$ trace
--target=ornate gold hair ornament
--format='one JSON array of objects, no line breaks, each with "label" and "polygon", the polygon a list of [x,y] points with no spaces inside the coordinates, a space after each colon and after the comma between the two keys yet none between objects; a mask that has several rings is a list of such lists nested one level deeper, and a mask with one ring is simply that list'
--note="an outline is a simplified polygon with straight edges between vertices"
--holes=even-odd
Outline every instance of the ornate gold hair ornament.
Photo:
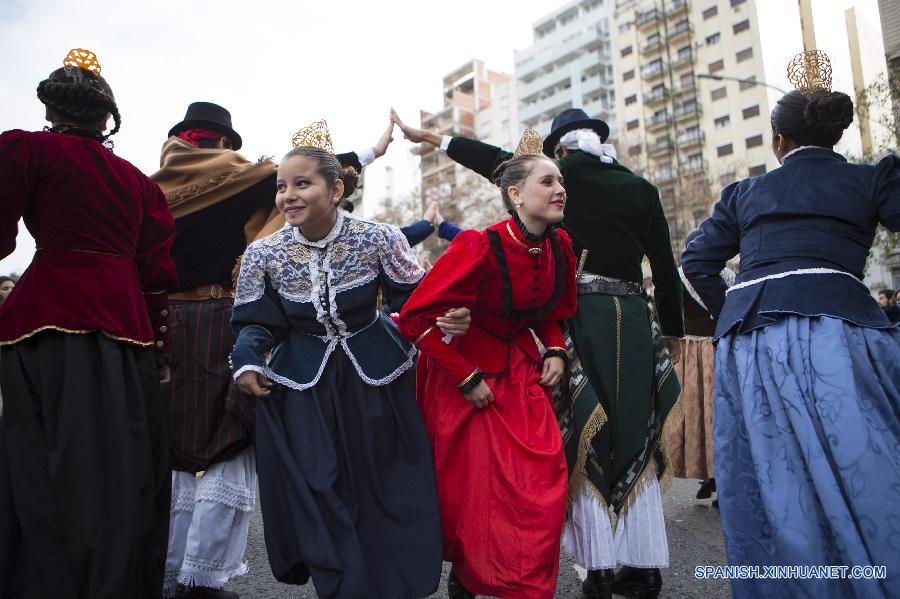
[{"label": "ornate gold hair ornament", "polygon": [[312,123],[296,132],[292,138],[292,143],[294,148],[307,147],[312,147],[322,149],[334,155],[334,151],[331,138],[325,119]]},{"label": "ornate gold hair ornament", "polygon": [[787,74],[789,80],[796,90],[807,96],[824,95],[831,92],[832,76],[832,68],[828,56],[822,50],[810,50],[796,55],[788,65]]},{"label": "ornate gold hair ornament", "polygon": [[70,50],[63,63],[66,71],[71,71],[72,67],[77,67],[81,69],[86,73],[98,78],[101,71],[101,66],[95,54],[89,50],[78,48]]},{"label": "ornate gold hair ornament", "polygon": [[514,157],[527,156],[538,156],[543,155],[543,141],[535,129],[528,127],[524,132],[522,137],[514,153]]}]

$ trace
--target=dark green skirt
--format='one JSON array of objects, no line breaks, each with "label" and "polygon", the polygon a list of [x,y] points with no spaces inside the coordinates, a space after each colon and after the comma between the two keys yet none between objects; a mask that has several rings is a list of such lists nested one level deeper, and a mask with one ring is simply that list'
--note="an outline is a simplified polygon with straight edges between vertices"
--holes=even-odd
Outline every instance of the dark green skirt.
[{"label": "dark green skirt", "polygon": [[616,296],[591,294],[578,296],[578,311],[569,322],[567,340],[570,362],[570,400],[560,399],[558,411],[569,472],[569,503],[583,491],[585,484],[605,505],[612,506],[617,513],[630,504],[645,479],[651,476],[667,479],[668,461],[662,442],[664,425],[679,401],[680,387],[669,355],[647,303],[639,296]]}]

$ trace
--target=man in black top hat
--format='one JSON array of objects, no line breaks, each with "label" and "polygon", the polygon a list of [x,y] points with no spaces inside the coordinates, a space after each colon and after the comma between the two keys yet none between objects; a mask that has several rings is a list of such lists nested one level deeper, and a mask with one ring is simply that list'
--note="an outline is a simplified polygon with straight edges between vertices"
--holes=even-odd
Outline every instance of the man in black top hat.
[{"label": "man in black top hat", "polygon": [[[543,145],[545,155],[557,158],[568,197],[563,225],[574,240],[576,255],[582,255],[577,315],[569,322],[572,402],[560,418],[570,476],[570,504],[563,544],[590,573],[583,588],[586,597],[605,598],[615,589],[617,593],[656,597],[661,587],[660,567],[667,567],[669,558],[660,495],[668,466],[662,439],[664,425],[681,391],[672,364],[679,356],[678,338],[684,335],[680,281],[672,251],[669,230],[656,187],[617,162],[613,146],[604,143],[610,130],[604,121],[590,118],[581,108],[573,108],[558,114]],[[508,151],[463,137],[444,137],[407,126],[392,116],[410,141],[431,143],[446,151],[449,157],[489,179],[498,165],[512,156]],[[647,303],[641,298],[643,257],[648,257],[652,269],[659,320],[649,319]],[[606,509],[609,505],[619,515],[615,535]],[[614,578],[612,569],[619,563],[626,564]]]},{"label": "man in black top hat", "polygon": [[[256,490],[252,402],[234,388],[227,358],[235,340],[230,325],[233,302],[232,270],[247,244],[279,229],[285,224],[274,205],[276,164],[268,160],[248,161],[234,151],[242,146],[241,136],[233,129],[230,112],[217,104],[197,101],[189,106],[184,119],[172,128],[162,150],[160,170],[151,177],[163,188],[176,224],[176,237],[171,251],[179,274],[180,288],[170,295],[169,335],[172,360],[172,382],[165,390],[168,396],[171,459],[173,468],[173,496],[166,573],[166,596],[236,598],[238,594],[221,589],[229,579],[248,571],[243,558]],[[392,138],[390,127],[373,148],[337,156],[342,164],[359,170],[385,151]]]}]

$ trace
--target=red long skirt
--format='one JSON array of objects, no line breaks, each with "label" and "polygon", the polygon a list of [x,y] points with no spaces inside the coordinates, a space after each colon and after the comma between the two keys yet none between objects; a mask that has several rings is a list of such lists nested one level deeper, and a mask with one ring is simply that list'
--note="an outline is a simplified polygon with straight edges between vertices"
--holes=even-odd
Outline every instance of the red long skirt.
[{"label": "red long skirt", "polygon": [[509,368],[504,376],[486,380],[495,398],[487,408],[478,409],[457,390],[456,385],[437,364],[420,354],[418,369],[418,397],[434,455],[445,560],[452,562],[463,585],[472,593],[510,599],[547,599],[553,596],[557,584],[560,536],[564,520],[567,485],[567,471],[560,430],[554,415],[550,391],[539,385],[540,366],[529,360],[517,346],[511,347]]}]

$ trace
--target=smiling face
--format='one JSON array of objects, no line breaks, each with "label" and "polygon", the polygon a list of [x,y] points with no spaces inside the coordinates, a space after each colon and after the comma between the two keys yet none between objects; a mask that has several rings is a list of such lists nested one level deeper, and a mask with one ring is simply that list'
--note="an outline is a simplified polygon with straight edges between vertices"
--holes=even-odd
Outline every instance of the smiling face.
[{"label": "smiling face", "polygon": [[511,202],[523,220],[529,219],[549,224],[561,222],[563,218],[566,201],[566,194],[563,184],[563,180],[558,168],[550,159],[544,158],[534,159],[530,164],[531,168],[526,177],[519,183],[508,187],[507,192]]},{"label": "smiling face", "polygon": [[299,227],[306,238],[312,240],[322,231],[326,234],[330,231],[336,220],[336,210],[343,193],[343,182],[339,179],[330,188],[325,178],[318,171],[317,164],[314,160],[301,156],[288,156],[279,165],[277,172],[276,206],[290,225]]}]

